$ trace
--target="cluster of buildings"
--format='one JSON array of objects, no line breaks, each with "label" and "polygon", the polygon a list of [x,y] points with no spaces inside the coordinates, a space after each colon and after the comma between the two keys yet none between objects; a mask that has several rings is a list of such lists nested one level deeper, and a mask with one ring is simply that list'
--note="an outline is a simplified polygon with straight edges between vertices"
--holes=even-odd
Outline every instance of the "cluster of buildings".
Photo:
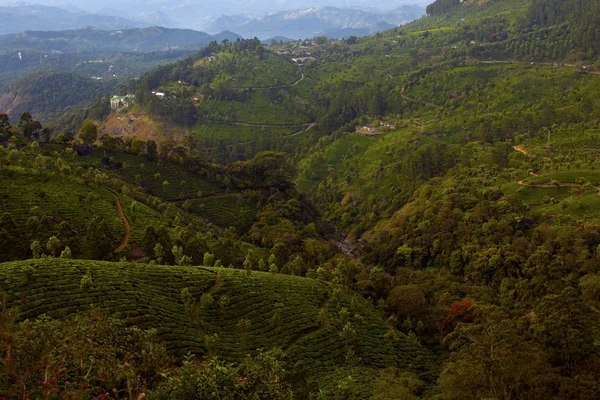
[{"label": "cluster of buildings", "polygon": [[112,110],[116,110],[119,108],[124,107],[128,107],[134,104],[135,100],[135,95],[129,94],[125,96],[120,96],[114,95],[110,100],[110,105]]},{"label": "cluster of buildings", "polygon": [[382,134],[388,131],[397,129],[397,125],[391,123],[383,120],[379,120],[378,123],[379,126],[369,126],[357,127],[357,133],[369,136],[374,136]]}]

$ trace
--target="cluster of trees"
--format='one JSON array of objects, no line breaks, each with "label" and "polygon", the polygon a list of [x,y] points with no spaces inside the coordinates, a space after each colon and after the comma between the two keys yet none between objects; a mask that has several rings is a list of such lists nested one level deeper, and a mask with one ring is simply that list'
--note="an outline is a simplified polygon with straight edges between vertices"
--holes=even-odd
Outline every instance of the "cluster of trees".
[{"label": "cluster of trees", "polygon": [[570,30],[566,34],[572,42],[576,43],[576,48],[583,52],[588,59],[600,54],[600,46],[597,41],[600,37],[600,7],[598,3],[592,0],[569,0],[565,1],[553,0],[534,0],[528,10],[527,17],[527,21],[530,26],[537,25],[550,26],[555,25],[568,24]]},{"label": "cluster of trees", "polygon": [[0,236],[2,240],[0,247],[1,252],[0,261],[3,262],[31,258],[49,257],[78,258],[102,260],[108,260],[112,258],[117,240],[102,217],[96,216],[90,220],[86,227],[74,226],[66,220],[60,222],[56,235],[50,233],[56,230],[51,216],[39,211],[37,215],[30,216],[24,226],[17,224],[10,213],[4,212],[0,218]]},{"label": "cluster of trees", "polygon": [[460,0],[437,0],[431,4],[427,6],[426,11],[427,15],[438,15],[445,14],[459,6],[461,2]]},{"label": "cluster of trees", "polygon": [[0,114],[0,141],[4,142],[9,141],[16,143],[22,140],[42,140],[49,142],[52,135],[52,131],[49,127],[44,128],[40,122],[33,119],[32,115],[28,112],[24,112],[20,117],[17,127],[11,125],[9,116],[5,113]]}]

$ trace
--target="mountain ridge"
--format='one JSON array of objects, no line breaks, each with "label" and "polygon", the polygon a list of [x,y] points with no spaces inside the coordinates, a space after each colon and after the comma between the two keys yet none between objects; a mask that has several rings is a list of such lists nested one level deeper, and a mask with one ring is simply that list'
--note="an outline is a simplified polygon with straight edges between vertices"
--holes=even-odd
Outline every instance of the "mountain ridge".
[{"label": "mountain ridge", "polygon": [[313,7],[280,12],[262,17],[258,17],[250,19],[243,16],[222,16],[205,29],[212,32],[224,29],[231,29],[239,33],[243,36],[250,37],[256,36],[262,39],[279,36],[302,39],[318,36],[323,32],[347,29],[368,29],[368,33],[375,33],[377,24],[387,23],[386,28],[391,28],[423,16],[425,12],[420,6],[403,6],[391,11],[378,11],[366,8],[339,8],[338,7]]}]

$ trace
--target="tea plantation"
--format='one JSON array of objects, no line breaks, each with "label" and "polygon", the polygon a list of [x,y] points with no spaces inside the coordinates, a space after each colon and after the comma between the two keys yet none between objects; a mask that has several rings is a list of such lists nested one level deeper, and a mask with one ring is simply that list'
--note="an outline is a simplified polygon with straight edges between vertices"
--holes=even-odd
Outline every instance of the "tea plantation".
[{"label": "tea plantation", "polygon": [[18,305],[22,318],[34,318],[42,314],[57,318],[86,311],[93,307],[108,308],[112,314],[142,328],[155,328],[171,353],[179,357],[189,353],[218,355],[227,361],[238,361],[259,349],[282,348],[293,361],[297,372],[303,372],[309,384],[317,384],[326,391],[340,380],[352,376],[355,385],[367,394],[372,391],[373,374],[391,365],[416,373],[424,380],[431,381],[436,364],[433,354],[420,344],[389,327],[375,308],[357,294],[320,281],[293,276],[222,268],[161,266],[127,263],[113,263],[77,260],[43,259],[0,264],[0,292],[6,293],[9,304]]}]

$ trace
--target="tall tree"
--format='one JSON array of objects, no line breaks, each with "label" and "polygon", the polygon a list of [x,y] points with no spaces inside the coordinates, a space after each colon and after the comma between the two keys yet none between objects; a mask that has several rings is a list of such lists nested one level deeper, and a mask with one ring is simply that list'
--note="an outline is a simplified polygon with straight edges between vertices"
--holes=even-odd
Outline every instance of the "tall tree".
[{"label": "tall tree", "polygon": [[33,120],[33,118],[29,112],[25,112],[21,115],[18,126],[22,133],[25,138],[29,140],[35,135],[39,135],[42,129],[42,126],[40,122],[36,120]]},{"label": "tall tree", "polygon": [[83,143],[87,144],[91,144],[95,142],[97,138],[98,134],[98,130],[96,125],[89,119],[85,119],[83,122],[81,127],[79,131],[79,137]]},{"label": "tall tree", "polygon": [[11,125],[10,124],[9,118],[7,114],[6,113],[2,113],[1,115],[0,113],[0,140],[6,140],[9,138]]}]

